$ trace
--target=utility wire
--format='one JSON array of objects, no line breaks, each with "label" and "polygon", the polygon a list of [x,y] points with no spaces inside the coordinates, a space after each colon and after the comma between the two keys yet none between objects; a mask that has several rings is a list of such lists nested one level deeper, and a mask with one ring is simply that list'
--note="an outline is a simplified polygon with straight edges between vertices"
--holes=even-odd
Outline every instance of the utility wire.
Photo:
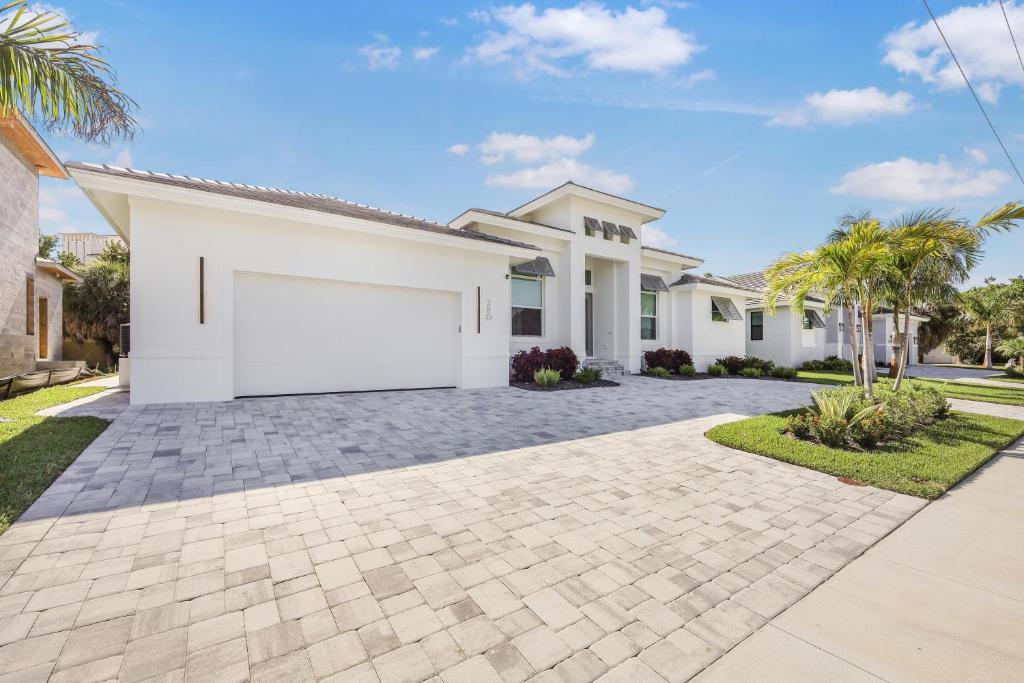
[{"label": "utility wire", "polygon": [[1022,184],[1024,184],[1024,177],[1013,160],[1007,148],[1003,142],[976,92],[969,80],[967,75],[955,54],[950,44],[938,23],[936,18],[929,5],[927,0],[922,0],[924,5],[958,69],[990,128],[998,142],[1011,166],[1016,173]]},{"label": "utility wire", "polygon": [[1019,60],[1022,70],[1024,70],[1024,58],[1021,54],[1020,49],[1015,38],[1011,25],[1008,18],[1003,0],[999,0],[999,2],[1008,30]]}]

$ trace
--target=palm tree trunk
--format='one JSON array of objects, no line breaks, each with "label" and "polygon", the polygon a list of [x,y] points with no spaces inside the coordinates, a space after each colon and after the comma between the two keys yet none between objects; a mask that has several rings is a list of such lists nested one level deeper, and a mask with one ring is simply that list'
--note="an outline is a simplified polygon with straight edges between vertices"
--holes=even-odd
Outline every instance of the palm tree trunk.
[{"label": "palm tree trunk", "polygon": [[866,338],[864,352],[865,381],[866,393],[869,397],[873,395],[873,385],[877,378],[873,339],[873,306],[870,297],[868,297],[863,311],[865,334]]},{"label": "palm tree trunk", "polygon": [[990,370],[993,368],[992,361],[992,328],[991,323],[986,323],[985,350],[984,359],[983,363],[986,369]]},{"label": "palm tree trunk", "polygon": [[905,304],[903,334],[900,335],[899,360],[899,366],[893,389],[898,391],[900,388],[905,375],[909,350],[909,330],[912,302],[912,292],[909,284],[908,284]]},{"label": "palm tree trunk", "polygon": [[855,318],[852,307],[849,303],[844,303],[843,306],[847,323],[847,327],[851,352],[852,363],[855,385],[862,385],[859,364],[858,344]]},{"label": "palm tree trunk", "polygon": [[[898,306],[894,306],[892,315],[892,319],[894,334],[893,340],[896,346],[901,344],[901,340],[899,330],[900,310]],[[899,367],[898,354],[892,351],[893,345],[890,343],[889,350],[891,357],[889,364],[889,377],[894,378],[897,376]]]}]

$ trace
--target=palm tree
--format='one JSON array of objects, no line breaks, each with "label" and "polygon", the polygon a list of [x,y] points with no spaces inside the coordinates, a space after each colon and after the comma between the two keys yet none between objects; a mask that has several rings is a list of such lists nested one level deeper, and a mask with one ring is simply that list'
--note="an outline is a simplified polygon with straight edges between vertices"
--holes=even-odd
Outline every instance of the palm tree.
[{"label": "palm tree", "polygon": [[106,143],[118,138],[131,138],[137,125],[130,112],[136,103],[114,85],[117,78],[108,64],[99,54],[99,48],[81,41],[81,37],[59,13],[46,10],[28,9],[25,0],[15,0],[0,7],[0,116],[10,116],[16,109],[51,129],[69,130],[82,139]]},{"label": "palm tree", "polygon": [[860,354],[853,311],[854,302],[858,300],[859,279],[865,254],[848,240],[824,244],[811,251],[786,254],[771,265],[766,271],[767,286],[764,295],[764,304],[769,314],[774,315],[779,297],[786,297],[792,310],[799,314],[803,313],[805,299],[812,291],[822,295],[826,302],[826,310],[837,304],[843,308],[852,356],[855,384],[863,385],[861,370],[856,361]]},{"label": "palm tree", "polygon": [[993,326],[1001,319],[1004,313],[1006,299],[1003,295],[1003,286],[990,284],[983,287],[978,287],[964,292],[961,296],[965,319],[984,327],[985,331],[984,359],[982,364],[988,369],[992,369]]},{"label": "palm tree", "polygon": [[[949,284],[964,282],[979,260],[984,242],[991,233],[1007,231],[1017,226],[1018,222],[1024,219],[1024,203],[1010,202],[985,215],[973,226],[954,218],[950,211],[931,209],[912,213],[894,221],[890,228],[893,234],[893,250],[895,266],[902,276],[903,333],[900,337],[899,364],[893,389],[900,388],[908,364],[910,318],[915,299],[914,286],[924,272],[933,268],[936,277]],[[987,343],[986,356],[991,367],[990,338]]]}]

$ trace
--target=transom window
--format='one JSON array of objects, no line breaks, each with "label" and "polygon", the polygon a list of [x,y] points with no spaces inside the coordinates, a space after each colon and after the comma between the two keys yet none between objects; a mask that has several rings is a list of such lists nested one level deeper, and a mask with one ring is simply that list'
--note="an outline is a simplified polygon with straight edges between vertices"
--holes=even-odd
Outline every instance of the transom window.
[{"label": "transom window", "polygon": [[513,336],[529,336],[540,337],[543,333],[543,278],[519,276],[514,275],[511,279],[511,323]]},{"label": "transom window", "polygon": [[657,292],[649,291],[641,291],[641,340],[657,340]]},{"label": "transom window", "polygon": [[750,316],[750,339],[753,341],[759,341],[764,339],[763,334],[764,330],[763,325],[763,311],[751,311]]}]

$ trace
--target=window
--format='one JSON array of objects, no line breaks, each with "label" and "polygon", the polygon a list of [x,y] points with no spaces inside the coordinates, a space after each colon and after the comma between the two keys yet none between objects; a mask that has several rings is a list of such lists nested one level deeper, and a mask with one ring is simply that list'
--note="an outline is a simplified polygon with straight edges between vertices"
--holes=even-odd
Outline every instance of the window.
[{"label": "window", "polygon": [[513,336],[542,336],[543,300],[543,279],[536,277],[513,276],[511,282],[511,319]]},{"label": "window", "polygon": [[711,319],[714,321],[727,322],[731,320],[741,321],[745,318],[738,310],[732,300],[727,297],[711,296]]},{"label": "window", "polygon": [[816,328],[821,329],[825,329],[826,327],[825,323],[817,312],[813,310],[806,310],[804,316],[803,325],[803,329],[807,330]]},{"label": "window", "polygon": [[657,340],[657,292],[641,291],[641,340]]},{"label": "window", "polygon": [[810,330],[814,328],[813,322],[810,316],[809,312],[805,312],[802,323],[802,328],[805,330]]},{"label": "window", "polygon": [[35,335],[35,306],[34,277],[29,274],[26,278],[26,297],[25,301],[26,309],[26,335]]},{"label": "window", "polygon": [[587,286],[591,286],[592,284],[592,271],[588,269],[586,270],[585,271],[585,285]]},{"label": "window", "polygon": [[714,321],[727,322],[726,318],[719,308],[716,302],[712,299],[711,306],[711,319]]},{"label": "window", "polygon": [[759,341],[764,339],[763,334],[763,311],[752,311],[750,314],[750,339],[753,341]]}]

